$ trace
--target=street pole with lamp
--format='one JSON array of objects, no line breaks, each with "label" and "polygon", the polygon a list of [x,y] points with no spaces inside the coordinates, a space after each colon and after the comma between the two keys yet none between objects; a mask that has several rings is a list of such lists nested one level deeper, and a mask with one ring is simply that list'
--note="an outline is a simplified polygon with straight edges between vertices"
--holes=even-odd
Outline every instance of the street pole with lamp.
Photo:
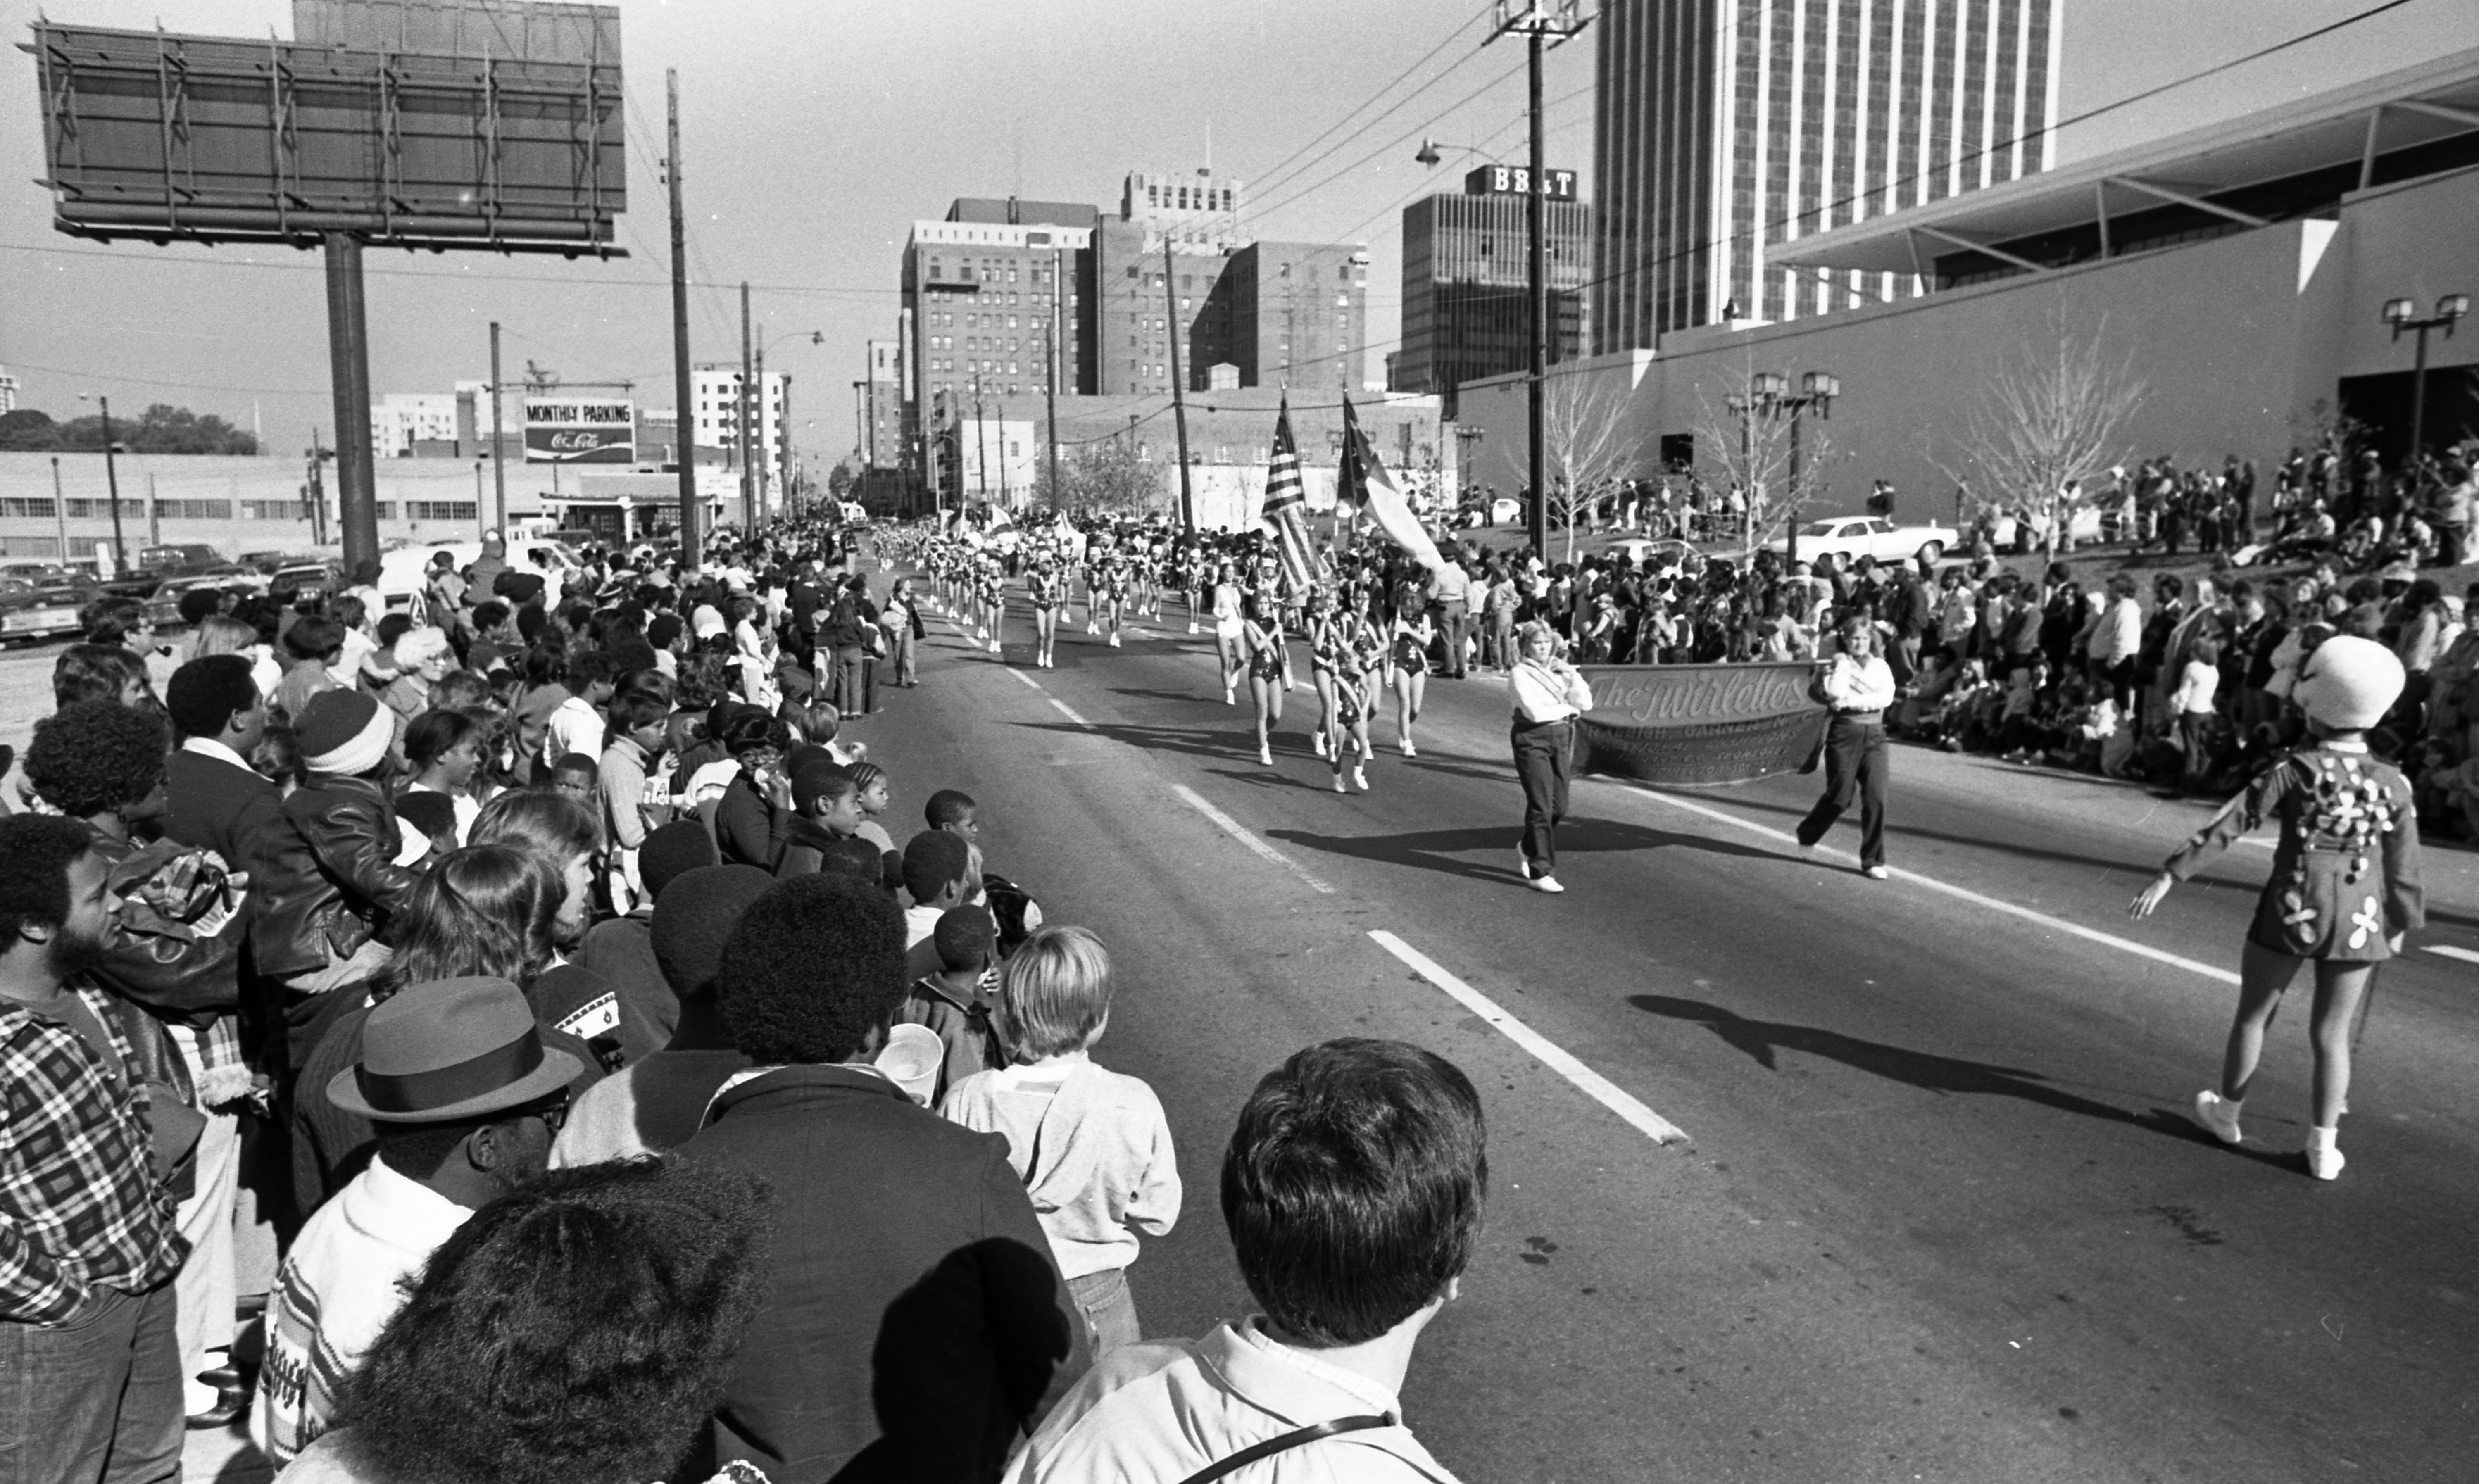
[{"label": "street pole with lamp", "polygon": [[2381,320],[2391,328],[2395,344],[2405,330],[2415,333],[2412,434],[2406,465],[2415,460],[2423,448],[2424,418],[2429,331],[2441,326],[2449,340],[2457,322],[2470,312],[2470,295],[2457,293],[2440,296],[2434,315],[2418,317],[2415,300],[2405,297],[2388,300],[2383,309]]},{"label": "street pole with lamp", "polygon": [[1758,415],[1769,417],[1787,393],[1788,379],[1778,372],[1759,371],[1751,373],[1747,395],[1731,394],[1725,397],[1725,410],[1739,416],[1742,423],[1742,462],[1739,478],[1745,483],[1741,495],[1745,508],[1742,525],[1743,543],[1753,552],[1756,516],[1761,500],[1761,485],[1755,465],[1753,423]]},{"label": "street pole with lamp", "polygon": [[1582,0],[1497,0],[1491,40],[1515,33],[1525,35],[1528,44],[1529,172],[1526,184],[1528,237],[1527,297],[1530,309],[1530,371],[1528,384],[1529,439],[1527,518],[1528,539],[1536,555],[1546,556],[1546,448],[1545,441],[1548,323],[1546,231],[1546,124],[1543,95],[1543,58],[1546,38],[1563,41],[1581,32],[1592,17],[1583,13]]},{"label": "street pole with lamp", "polygon": [[[117,488],[115,445],[108,397],[96,394],[100,413],[114,539],[115,576],[125,575],[129,569]],[[85,399],[87,394],[80,394],[80,400]]]},{"label": "street pole with lamp", "polygon": [[1828,420],[1831,400],[1841,393],[1838,378],[1827,372],[1808,371],[1802,374],[1801,394],[1779,399],[1779,408],[1790,415],[1788,495],[1791,503],[1790,518],[1786,527],[1786,550],[1785,570],[1798,562],[1798,527],[1802,499],[1801,477],[1801,415],[1812,405],[1820,419]]}]

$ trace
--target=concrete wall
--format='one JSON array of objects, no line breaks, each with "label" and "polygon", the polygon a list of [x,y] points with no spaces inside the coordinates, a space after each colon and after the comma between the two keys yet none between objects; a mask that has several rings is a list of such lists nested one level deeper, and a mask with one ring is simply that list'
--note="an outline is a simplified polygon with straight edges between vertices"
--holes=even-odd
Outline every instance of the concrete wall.
[{"label": "concrete wall", "polygon": [[[1625,354],[1577,363],[1575,371],[1624,389],[1627,431],[1640,449],[1641,473],[1655,473],[1661,436],[1696,432],[1706,403],[1718,410],[1750,371],[1833,372],[1844,388],[1821,432],[1830,441],[1823,511],[1855,509],[1878,476],[1895,482],[1910,518],[1952,514],[1952,483],[1937,462],[1957,463],[1956,442],[1986,384],[2011,354],[2052,339],[2059,314],[2076,334],[2101,333],[2110,349],[2129,356],[2147,395],[2122,434],[2126,459],[2156,455],[2216,466],[2229,453],[2276,462],[2342,376],[2409,368],[2412,347],[2392,345],[2377,315],[2384,298],[2407,294],[2428,308],[2441,292],[2479,292],[2479,170],[2466,170],[2347,197],[2338,221],[2295,220],[2168,249],[1777,325],[1700,328],[1668,336],[1647,369]],[[1510,494],[1522,484],[1527,433],[1521,376],[1466,384],[1461,420],[1484,430],[1470,477]],[[2431,345],[2436,366],[2479,359],[2479,324],[2460,340]]]}]

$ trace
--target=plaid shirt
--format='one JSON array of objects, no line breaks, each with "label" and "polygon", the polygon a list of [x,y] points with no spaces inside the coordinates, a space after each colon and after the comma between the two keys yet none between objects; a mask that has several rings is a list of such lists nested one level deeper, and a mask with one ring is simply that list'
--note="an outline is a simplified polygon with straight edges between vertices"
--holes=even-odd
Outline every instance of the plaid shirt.
[{"label": "plaid shirt", "polygon": [[[96,1285],[141,1293],[172,1276],[187,1252],[175,1224],[175,1201],[153,1172],[145,1089],[122,1083],[69,1024],[0,998],[0,1319],[48,1323],[68,1318]],[[101,990],[72,987],[106,1029],[125,1067],[136,1060]]]}]

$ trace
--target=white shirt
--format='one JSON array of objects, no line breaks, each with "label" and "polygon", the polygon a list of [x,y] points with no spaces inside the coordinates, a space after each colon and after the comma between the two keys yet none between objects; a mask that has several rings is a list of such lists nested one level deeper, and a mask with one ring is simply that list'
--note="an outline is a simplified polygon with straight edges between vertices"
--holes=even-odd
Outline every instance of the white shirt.
[{"label": "white shirt", "polygon": [[181,750],[225,762],[246,771],[253,771],[250,764],[236,752],[217,739],[201,736],[193,736],[183,740]]},{"label": "white shirt", "polygon": [[397,1280],[418,1275],[429,1257],[473,1213],[374,1158],[367,1168],[308,1219],[279,1273],[268,1317],[266,1358],[249,1421],[252,1439],[280,1468],[323,1431],[332,1414],[338,1391],[404,1300]]},{"label": "white shirt", "polygon": [[1821,684],[1830,705],[1837,711],[1866,712],[1880,711],[1893,703],[1896,688],[1888,664],[1881,657],[1872,654],[1863,660],[1844,652],[1835,656]]},{"label": "white shirt", "polygon": [[1591,685],[1572,667],[1560,662],[1544,663],[1526,657],[1516,666],[1509,678],[1510,695],[1517,716],[1529,723],[1538,724],[1567,720],[1592,708]]},{"label": "white shirt", "polygon": [[599,761],[605,746],[604,722],[599,712],[581,698],[572,695],[561,703],[549,718],[544,752],[545,762],[553,764],[568,754],[578,754]]}]

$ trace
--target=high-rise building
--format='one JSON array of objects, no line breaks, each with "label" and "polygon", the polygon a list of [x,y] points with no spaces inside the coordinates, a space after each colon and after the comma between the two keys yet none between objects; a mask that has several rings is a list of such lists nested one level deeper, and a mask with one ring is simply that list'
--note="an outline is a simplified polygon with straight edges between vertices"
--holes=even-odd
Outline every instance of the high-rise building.
[{"label": "high-rise building", "polygon": [[1595,188],[1599,194],[1589,339],[1596,353],[1654,345],[1664,332],[1725,320],[1778,320],[1921,292],[1917,274],[1794,269],[1774,265],[1768,254],[1786,241],[2041,170],[2053,164],[2060,0],[1603,0],[1597,38]]},{"label": "high-rise building", "polygon": [[[1449,418],[1454,415],[1456,387],[1463,381],[1527,369],[1530,363],[1528,171],[1491,166],[1469,173],[1464,193],[1432,195],[1404,208],[1402,216],[1402,311],[1400,350],[1390,360],[1389,390],[1440,396]],[[1555,169],[1545,172],[1546,272],[1549,284],[1549,357],[1554,363],[1582,353],[1584,291],[1590,275],[1589,209],[1575,198],[1573,171]]]},{"label": "high-rise building", "polygon": [[[693,409],[692,435],[697,446],[725,449],[728,457],[735,462],[740,455],[741,371],[737,364],[699,365],[692,371]],[[759,376],[751,449],[752,462],[762,462],[784,444],[787,375],[769,371]]]},{"label": "high-rise building", "polygon": [[1241,182],[1216,177],[1207,168],[1191,174],[1158,175],[1135,172],[1124,177],[1119,220],[1139,224],[1145,234],[1144,249],[1158,253],[1166,237],[1177,251],[1218,253],[1240,246],[1240,217],[1245,203]]},{"label": "high-rise building", "polygon": [[858,395],[856,447],[865,469],[892,469],[900,467],[904,434],[901,342],[893,340],[873,340],[867,343],[868,375],[856,386]]},{"label": "high-rise building", "polygon": [[[1236,367],[1240,387],[1333,388],[1357,392],[1366,387],[1367,251],[1360,244],[1256,242],[1232,253],[1214,292],[1228,303],[1227,359]],[[1191,387],[1208,385],[1201,370],[1190,367]]]}]

